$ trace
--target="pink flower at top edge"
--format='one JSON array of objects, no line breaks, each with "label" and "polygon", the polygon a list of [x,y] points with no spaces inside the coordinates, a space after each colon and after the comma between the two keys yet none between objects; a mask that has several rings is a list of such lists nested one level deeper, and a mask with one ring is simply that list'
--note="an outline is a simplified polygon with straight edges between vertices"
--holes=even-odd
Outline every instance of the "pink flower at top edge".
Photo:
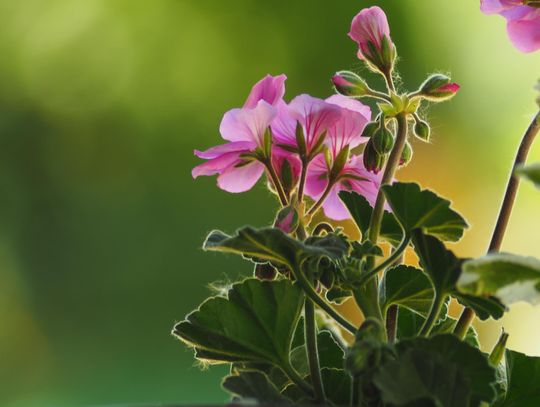
[{"label": "pink flower at top edge", "polygon": [[507,33],[513,45],[520,51],[527,53],[536,51],[540,49],[540,8],[537,8],[525,5],[523,0],[481,0],[481,11],[486,14],[499,14],[507,19]]},{"label": "pink flower at top edge", "polygon": [[285,82],[287,78],[285,74],[275,76],[267,75],[253,86],[251,91],[244,105],[244,108],[254,108],[260,100],[264,100],[271,105],[276,106],[278,103],[283,101],[283,97],[285,93]]},{"label": "pink flower at top edge", "polygon": [[[338,193],[344,190],[356,192],[366,198],[369,203],[373,206],[381,183],[382,174],[377,175],[367,171],[364,166],[362,156],[352,156],[342,171],[340,180],[335,184],[322,206],[325,214],[328,218],[335,220],[344,220],[350,218],[350,214],[339,198]],[[308,174],[306,184],[306,192],[312,199],[317,200],[321,197],[327,185],[328,179],[328,170],[324,156],[321,154],[316,157],[311,164]],[[355,177],[347,179],[347,175]]]},{"label": "pink flower at top edge", "polygon": [[362,133],[365,127],[371,121],[371,111],[370,107],[365,105],[358,101],[338,94],[336,94],[326,99],[326,102],[341,107],[341,116],[328,130],[328,134],[326,139],[326,143],[330,150],[332,158],[336,158],[340,151],[347,145],[350,149],[358,146],[359,144],[367,142],[368,138],[362,138]]},{"label": "pink flower at top edge", "polygon": [[256,149],[263,146],[264,134],[277,114],[277,109],[261,99],[253,109],[233,109],[225,114],[220,126],[220,130],[222,137],[230,142],[226,144],[213,147],[203,152],[195,150],[195,155],[208,161],[195,167],[192,171],[192,177],[218,175],[217,181],[219,188],[229,192],[237,193],[246,191],[252,188],[264,172],[264,165],[254,159],[243,156],[250,153]]},{"label": "pink flower at top edge", "polygon": [[386,37],[391,44],[390,30],[386,16],[383,10],[376,6],[363,9],[356,15],[352,21],[349,37],[357,43],[359,47],[358,54],[358,58],[365,59],[368,55],[368,59],[372,59],[371,53],[369,45],[371,43],[380,52],[383,38]]}]

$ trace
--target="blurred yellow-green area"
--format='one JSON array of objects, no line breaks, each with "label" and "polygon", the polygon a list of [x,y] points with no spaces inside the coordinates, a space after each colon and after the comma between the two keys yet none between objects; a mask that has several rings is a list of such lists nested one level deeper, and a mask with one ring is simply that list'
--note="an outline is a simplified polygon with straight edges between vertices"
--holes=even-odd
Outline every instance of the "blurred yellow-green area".
[{"label": "blurred yellow-green area", "polygon": [[[514,49],[506,37],[503,18],[480,14],[478,1],[370,1],[152,0],[0,0],[0,405],[5,407],[68,406],[222,402],[227,398],[218,385],[226,367],[213,367],[203,371],[193,362],[192,353],[170,336],[171,327],[210,293],[209,283],[230,281],[251,274],[250,265],[235,257],[203,253],[199,246],[212,227],[229,232],[244,224],[268,225],[277,204],[262,185],[240,196],[217,190],[213,177],[192,181],[190,170],[197,162],[191,150],[219,144],[218,125],[224,111],[242,104],[252,84],[266,74],[287,73],[288,98],[306,92],[323,98],[332,92],[329,79],[335,70],[352,69],[365,72],[356,57],[355,44],[346,36],[353,16],[362,8],[377,3],[387,11],[400,58],[399,65],[403,86],[413,90],[431,72],[449,72],[463,88],[451,102],[433,107],[429,113],[434,135],[431,145],[415,144],[415,159],[399,178],[417,181],[452,199],[456,208],[468,218],[472,228],[455,248],[460,255],[477,256],[485,251],[518,140],[535,111],[533,86],[540,75],[540,53],[525,56]],[[540,257],[540,192],[523,184],[503,249]],[[484,345],[489,347],[503,324],[510,335],[510,347],[540,356],[540,309],[517,305],[503,321],[479,325]],[[540,144],[532,153],[532,160],[540,160]]]}]

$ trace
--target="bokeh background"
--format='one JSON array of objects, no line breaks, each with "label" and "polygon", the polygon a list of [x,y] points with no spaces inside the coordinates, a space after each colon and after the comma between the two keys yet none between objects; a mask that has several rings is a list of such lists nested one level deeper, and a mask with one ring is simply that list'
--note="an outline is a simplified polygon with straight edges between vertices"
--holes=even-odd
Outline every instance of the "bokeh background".
[{"label": "bokeh background", "polygon": [[[346,36],[352,17],[363,7],[377,3],[386,9],[400,56],[399,68],[405,85],[413,89],[431,72],[449,72],[463,87],[453,102],[434,107],[429,114],[434,131],[432,145],[415,144],[415,161],[399,175],[403,179],[415,179],[454,200],[456,206],[470,221],[472,228],[456,249],[461,255],[480,255],[486,248],[517,142],[535,110],[533,85],[540,75],[540,53],[526,56],[513,49],[506,36],[502,17],[481,15],[477,1],[418,1],[212,0],[90,0],[0,0],[0,405],[8,407],[74,406],[210,402],[226,400],[218,384],[226,368],[214,367],[202,372],[193,362],[192,354],[170,336],[170,328],[206,296],[211,282],[226,282],[251,273],[251,267],[234,257],[203,253],[199,246],[212,227],[231,232],[242,224],[265,225],[271,221],[275,203],[262,186],[239,196],[218,190],[212,177],[193,181],[189,172],[197,162],[191,151],[219,143],[218,126],[224,111],[242,104],[252,84],[266,74],[287,73],[288,98],[304,91],[323,98],[331,93],[329,78],[336,69],[363,69],[355,56],[355,45]],[[529,255],[540,255],[540,193],[523,184],[503,249]],[[517,305],[505,320],[479,326],[484,345],[489,347],[503,324],[508,331],[512,348],[540,356],[540,310]],[[540,160],[540,145],[533,150],[532,159]]]}]

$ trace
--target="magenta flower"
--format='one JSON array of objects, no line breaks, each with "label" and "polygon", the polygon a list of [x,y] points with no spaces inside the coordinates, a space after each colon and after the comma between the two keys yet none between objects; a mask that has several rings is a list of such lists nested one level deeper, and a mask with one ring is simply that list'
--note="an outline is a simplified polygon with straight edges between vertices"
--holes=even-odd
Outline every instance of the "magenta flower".
[{"label": "magenta flower", "polygon": [[196,178],[202,175],[208,176],[218,174],[217,183],[220,188],[226,191],[235,193],[247,191],[252,188],[264,172],[265,166],[252,154],[257,149],[264,149],[264,135],[277,113],[277,109],[261,99],[253,109],[232,109],[225,114],[220,125],[220,133],[224,139],[231,142],[211,148],[203,152],[195,150],[195,155],[208,161],[192,169],[192,176]]},{"label": "magenta flower", "polygon": [[508,36],[515,47],[519,50],[526,53],[537,51],[540,47],[540,8],[528,6],[526,0],[481,0],[481,11],[486,14],[499,14],[506,18]]},{"label": "magenta flower", "polygon": [[358,44],[359,49],[357,54],[358,58],[366,60],[383,72],[391,70],[395,57],[395,49],[390,36],[390,30],[386,16],[383,10],[376,6],[361,10],[354,18],[348,36]]},{"label": "magenta flower", "polygon": [[[377,175],[370,172],[365,169],[362,156],[352,156],[341,171],[338,180],[328,192],[322,206],[325,214],[328,218],[336,220],[344,220],[350,218],[350,214],[339,198],[338,193],[343,190],[350,191],[354,191],[365,197],[369,203],[373,206],[375,202],[382,178],[382,174]],[[329,169],[323,154],[320,154],[314,159],[311,164],[306,183],[306,193],[315,200],[319,200],[327,190]]]},{"label": "magenta flower", "polygon": [[244,105],[244,108],[254,108],[261,99],[273,106],[283,103],[283,97],[285,93],[285,80],[287,79],[286,75],[282,74],[281,75],[275,76],[267,75],[253,86],[251,91]]},{"label": "magenta flower", "polygon": [[321,145],[322,139],[330,127],[340,118],[341,110],[338,106],[328,103],[321,99],[316,98],[306,94],[295,97],[288,106],[280,106],[278,117],[272,125],[275,140],[277,144],[298,149],[296,134],[297,122],[302,127],[307,156],[311,156],[316,147]]}]

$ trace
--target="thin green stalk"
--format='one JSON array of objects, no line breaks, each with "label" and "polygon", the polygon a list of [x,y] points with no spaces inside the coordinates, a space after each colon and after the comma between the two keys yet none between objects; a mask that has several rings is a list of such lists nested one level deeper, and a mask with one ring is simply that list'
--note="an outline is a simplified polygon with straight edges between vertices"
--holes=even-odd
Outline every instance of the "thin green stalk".
[{"label": "thin green stalk", "polygon": [[268,174],[277,193],[280,200],[282,206],[286,206],[288,203],[287,197],[280,180],[276,173],[270,160],[267,160],[264,164],[267,170]]},{"label": "thin green stalk", "polygon": [[350,405],[351,407],[355,407],[359,405],[360,399],[360,391],[361,381],[359,377],[360,376],[353,376],[351,386],[352,386],[351,397],[351,401]]},{"label": "thin green stalk", "polygon": [[394,343],[396,338],[397,328],[398,314],[399,310],[397,304],[393,304],[387,309],[386,320],[386,326],[387,338],[389,343]]},{"label": "thin green stalk", "polygon": [[304,380],[291,364],[289,360],[288,362],[283,363],[280,367],[293,383],[297,385],[300,389],[310,397],[313,397],[313,390],[309,384],[304,381]]},{"label": "thin green stalk", "polygon": [[423,325],[420,331],[419,336],[429,336],[432,329],[440,314],[445,301],[446,296],[437,294],[434,299],[430,310],[428,316]]},{"label": "thin green stalk", "polygon": [[315,402],[319,404],[325,404],[326,398],[321,374],[317,341],[317,330],[315,316],[315,308],[313,302],[307,298],[304,307],[304,320],[306,351],[310,375],[315,397]]},{"label": "thin green stalk", "polygon": [[330,179],[323,193],[317,202],[308,210],[307,215],[310,216],[314,214],[322,205],[328,196],[335,184],[335,181],[331,180]]},{"label": "thin green stalk", "polygon": [[307,170],[309,165],[309,161],[302,159],[302,165],[300,178],[298,188],[298,192],[297,199],[298,203],[302,203],[303,199],[304,192],[307,174]]},{"label": "thin green stalk", "polygon": [[[529,152],[537,135],[540,131],[540,110],[535,116],[524,135],[519,146],[513,165],[512,169],[498,217],[490,243],[488,253],[498,252],[501,247],[517,195],[519,184],[519,178],[515,173],[516,168],[525,163]],[[464,337],[475,316],[474,311],[469,308],[465,308],[462,313],[454,331],[460,338]]]},{"label": "thin green stalk", "polygon": [[344,328],[348,331],[354,335],[358,329],[356,327],[342,316],[329,304],[325,300],[319,296],[309,281],[306,277],[303,272],[296,267],[292,268],[294,276],[309,299],[323,310]]}]

